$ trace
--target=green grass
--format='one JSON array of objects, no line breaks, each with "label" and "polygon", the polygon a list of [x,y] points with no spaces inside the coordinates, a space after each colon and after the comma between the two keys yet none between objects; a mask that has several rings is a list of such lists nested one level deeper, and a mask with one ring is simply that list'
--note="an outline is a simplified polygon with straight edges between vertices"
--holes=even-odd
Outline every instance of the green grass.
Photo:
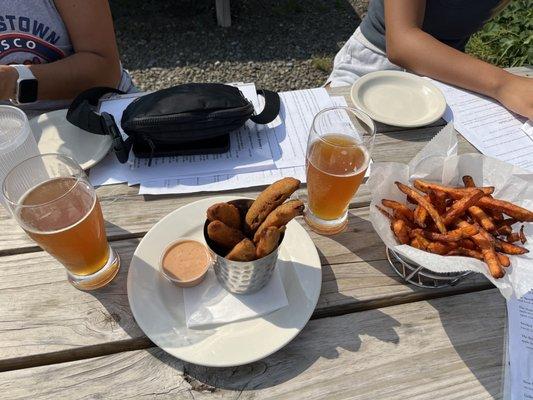
[{"label": "green grass", "polygon": [[533,64],[533,0],[513,0],[502,12],[487,22],[481,31],[472,36],[466,47],[467,52],[483,60],[502,67],[514,67],[529,64]]},{"label": "green grass", "polygon": [[333,62],[333,58],[324,56],[325,57],[313,57],[311,61],[312,65],[314,68],[324,72],[330,72],[332,68]]}]

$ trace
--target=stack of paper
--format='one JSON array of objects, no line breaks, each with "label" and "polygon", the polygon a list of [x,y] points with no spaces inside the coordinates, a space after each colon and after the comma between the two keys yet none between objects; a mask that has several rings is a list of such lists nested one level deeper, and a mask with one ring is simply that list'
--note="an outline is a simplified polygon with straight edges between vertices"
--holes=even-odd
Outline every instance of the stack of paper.
[{"label": "stack of paper", "polygon": [[520,167],[529,171],[533,171],[533,131],[531,122],[526,122],[525,119],[507,110],[495,100],[433,80],[434,84],[442,90],[449,107],[444,117],[448,122],[452,120],[455,127],[464,137],[482,153]]},{"label": "stack of paper", "polygon": [[[132,153],[127,164],[120,164],[112,154],[91,170],[90,178],[94,186],[126,182],[130,185],[140,184],[140,194],[190,193],[204,191],[218,191],[269,184],[285,176],[292,176],[305,182],[305,158],[308,134],[314,117],[320,110],[335,105],[347,105],[343,97],[331,99],[324,88],[312,89],[280,93],[281,101],[280,117],[266,126],[257,125],[249,120],[242,129],[231,133],[231,147],[229,152],[221,154],[154,158],[149,166],[148,160],[135,158]],[[136,96],[127,96],[101,101],[100,111],[106,111],[114,116],[116,121],[120,121],[123,111]],[[261,107],[254,83],[237,85],[258,111]]]}]

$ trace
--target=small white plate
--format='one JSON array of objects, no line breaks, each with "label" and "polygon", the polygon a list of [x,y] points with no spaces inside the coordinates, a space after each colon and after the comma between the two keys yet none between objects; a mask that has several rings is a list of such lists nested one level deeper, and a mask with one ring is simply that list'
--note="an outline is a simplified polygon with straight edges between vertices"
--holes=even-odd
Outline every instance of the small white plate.
[{"label": "small white plate", "polygon": [[446,101],[441,91],[429,81],[411,73],[399,71],[378,71],[365,75],[357,80],[351,88],[351,99],[356,106],[367,113],[373,120],[387,124],[400,127],[420,127],[437,121],[443,114],[446,108]]},{"label": "small white plate", "polygon": [[321,289],[321,266],[318,254],[310,237],[297,221],[288,223],[277,266],[280,270],[289,305],[268,315],[207,329],[188,329],[186,324],[182,289],[171,284],[159,273],[157,265],[161,253],[169,243],[179,237],[187,237],[204,242],[203,231],[206,209],[214,203],[233,200],[238,197],[224,196],[200,200],[179,208],[162,219],[146,234],[135,251],[128,271],[127,288],[130,307],[137,323],[147,336],[158,346],[168,353],[187,362],[210,367],[226,367],[242,365],[262,359],[280,349],[292,340],[304,327],[314,311]]},{"label": "small white plate", "polygon": [[108,136],[94,134],[83,130],[73,125],[65,119],[68,110],[64,109],[42,114],[30,120],[30,125],[41,153],[58,153],[66,155],[73,159],[85,170],[90,168],[95,165],[105,157],[111,148],[112,144],[112,139]]}]

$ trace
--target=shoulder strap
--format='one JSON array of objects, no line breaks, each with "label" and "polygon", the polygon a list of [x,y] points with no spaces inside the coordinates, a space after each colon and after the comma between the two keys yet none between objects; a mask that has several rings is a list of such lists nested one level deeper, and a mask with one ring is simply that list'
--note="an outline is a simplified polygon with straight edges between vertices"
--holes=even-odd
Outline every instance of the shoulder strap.
[{"label": "shoulder strap", "polygon": [[110,87],[96,87],[87,90],[78,95],[71,104],[68,110],[66,118],[72,124],[84,130],[95,134],[108,135],[108,133],[103,125],[102,117],[97,111],[98,102],[103,95],[110,93],[124,94],[124,92]]},{"label": "shoulder strap", "polygon": [[98,103],[101,97],[109,93],[113,93],[124,94],[124,92],[119,90],[107,87],[96,87],[87,90],[78,95],[71,104],[67,113],[66,119],[74,125],[86,131],[96,134],[110,136],[112,140],[112,149],[120,163],[125,163],[128,159],[129,153],[132,146],[130,137],[124,141],[112,115],[106,113],[98,114],[97,109]]},{"label": "shoulder strap", "polygon": [[251,116],[250,119],[257,124],[267,124],[271,122],[278,116],[280,109],[280,98],[278,93],[268,90],[261,89],[257,90],[258,94],[263,96],[265,100],[265,104],[263,110],[259,114]]}]

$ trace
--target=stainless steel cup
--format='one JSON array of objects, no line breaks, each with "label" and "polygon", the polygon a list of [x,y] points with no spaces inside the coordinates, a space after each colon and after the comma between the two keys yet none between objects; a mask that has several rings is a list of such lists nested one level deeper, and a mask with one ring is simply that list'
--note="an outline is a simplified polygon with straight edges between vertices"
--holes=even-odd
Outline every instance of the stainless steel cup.
[{"label": "stainless steel cup", "polygon": [[[271,253],[263,258],[248,262],[231,261],[223,257],[224,253],[222,249],[207,236],[207,227],[210,221],[206,221],[204,227],[204,236],[207,244],[214,256],[214,269],[216,277],[222,286],[231,293],[240,294],[251,294],[257,292],[267,284],[271,278],[277,262],[279,250],[285,234],[282,234],[277,248]],[[228,202],[238,207],[242,214],[246,214],[245,213],[250,204],[250,200],[245,199]]]}]

